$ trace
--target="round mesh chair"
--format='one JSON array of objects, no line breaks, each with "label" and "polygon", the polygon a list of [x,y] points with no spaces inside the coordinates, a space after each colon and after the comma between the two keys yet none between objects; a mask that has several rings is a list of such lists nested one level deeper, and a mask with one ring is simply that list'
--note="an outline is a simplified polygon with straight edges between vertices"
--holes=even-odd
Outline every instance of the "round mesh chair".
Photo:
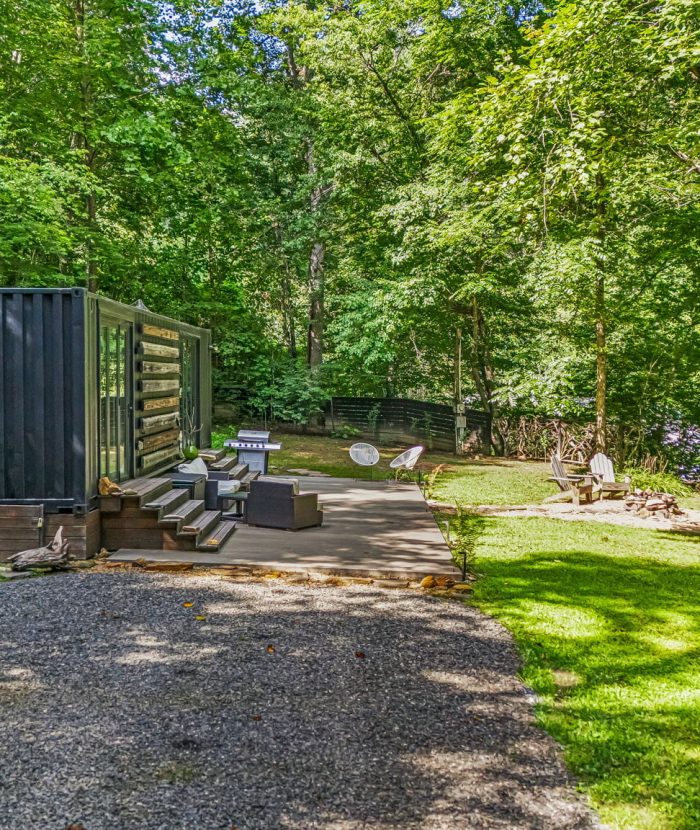
[{"label": "round mesh chair", "polygon": [[390,462],[389,466],[396,471],[395,476],[397,479],[399,472],[402,468],[408,470],[413,470],[417,462],[424,451],[424,446],[418,445],[407,450],[399,455]]},{"label": "round mesh chair", "polygon": [[[376,447],[367,443],[360,442],[352,445],[349,451],[351,459],[358,465],[372,468],[380,461],[380,454]],[[370,468],[370,478],[372,475],[372,471]]]}]

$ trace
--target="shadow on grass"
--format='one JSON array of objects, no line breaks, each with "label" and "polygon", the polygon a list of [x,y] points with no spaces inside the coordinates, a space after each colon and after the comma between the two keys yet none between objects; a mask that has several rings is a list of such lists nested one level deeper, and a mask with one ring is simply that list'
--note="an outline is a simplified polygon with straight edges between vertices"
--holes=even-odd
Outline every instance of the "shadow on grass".
[{"label": "shadow on grass", "polygon": [[[604,809],[603,817],[628,827],[689,829],[700,826],[700,703],[697,696],[700,685],[700,604],[700,564],[695,564],[693,552],[696,540],[679,539],[672,533],[641,533],[639,556],[620,556],[611,527],[589,545],[571,546],[577,531],[571,528],[568,547],[543,549],[542,529],[528,546],[528,520],[511,520],[521,524],[509,527],[497,519],[482,519],[478,528],[482,545],[477,551],[477,567],[482,577],[475,596],[478,605],[504,622],[513,633],[525,661],[524,678],[541,695],[541,722],[565,746],[568,761]],[[685,562],[662,561],[657,554],[672,542],[684,546]],[[517,554],[494,555],[499,537],[505,547],[518,545]],[[595,549],[603,541],[612,548],[609,556]],[[557,527],[551,535],[566,533]],[[646,558],[653,548],[655,558]]]}]

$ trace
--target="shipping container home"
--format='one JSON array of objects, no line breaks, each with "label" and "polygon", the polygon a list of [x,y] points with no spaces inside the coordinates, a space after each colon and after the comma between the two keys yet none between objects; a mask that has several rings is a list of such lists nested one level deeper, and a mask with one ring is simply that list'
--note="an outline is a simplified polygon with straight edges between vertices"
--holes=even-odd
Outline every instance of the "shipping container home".
[{"label": "shipping container home", "polygon": [[193,440],[201,446],[209,446],[211,425],[210,332],[151,312],[144,307],[121,304],[79,288],[63,289],[0,288],[0,506],[41,506],[46,514],[86,515],[98,507],[97,484],[103,474],[116,481],[155,475],[173,466],[181,457],[183,441]]}]

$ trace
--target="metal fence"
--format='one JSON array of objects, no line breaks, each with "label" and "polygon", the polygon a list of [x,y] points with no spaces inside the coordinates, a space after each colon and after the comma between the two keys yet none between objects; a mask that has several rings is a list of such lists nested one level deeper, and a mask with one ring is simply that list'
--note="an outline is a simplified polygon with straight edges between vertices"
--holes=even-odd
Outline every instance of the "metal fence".
[{"label": "metal fence", "polygon": [[[455,415],[451,406],[400,398],[364,398],[334,397],[327,403],[325,415],[326,429],[333,431],[348,425],[359,430],[362,435],[376,440],[421,443],[429,448],[451,452],[455,452]],[[474,448],[488,448],[490,435],[490,415],[477,410],[466,409],[465,413],[467,438]]]}]

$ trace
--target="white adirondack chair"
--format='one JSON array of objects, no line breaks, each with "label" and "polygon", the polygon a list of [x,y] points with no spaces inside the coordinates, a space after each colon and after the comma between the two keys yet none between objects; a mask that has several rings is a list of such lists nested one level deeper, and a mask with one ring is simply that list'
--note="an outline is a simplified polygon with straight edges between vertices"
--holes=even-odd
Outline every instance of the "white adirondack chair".
[{"label": "white adirondack chair", "polygon": [[594,455],[590,462],[590,469],[597,482],[601,488],[601,498],[604,498],[607,492],[613,496],[619,493],[624,495],[629,492],[631,484],[631,479],[627,475],[622,482],[616,482],[613,464],[610,458],[600,451]]}]

